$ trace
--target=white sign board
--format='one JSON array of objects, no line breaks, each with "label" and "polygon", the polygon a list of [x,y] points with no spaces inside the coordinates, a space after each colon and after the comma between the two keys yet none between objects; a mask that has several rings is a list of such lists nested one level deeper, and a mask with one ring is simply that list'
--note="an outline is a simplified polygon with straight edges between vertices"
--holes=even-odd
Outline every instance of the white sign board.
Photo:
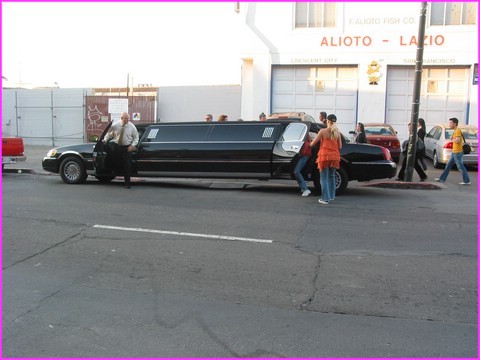
[{"label": "white sign board", "polygon": [[120,114],[124,112],[128,112],[128,99],[109,99],[108,102],[108,112],[111,114]]}]

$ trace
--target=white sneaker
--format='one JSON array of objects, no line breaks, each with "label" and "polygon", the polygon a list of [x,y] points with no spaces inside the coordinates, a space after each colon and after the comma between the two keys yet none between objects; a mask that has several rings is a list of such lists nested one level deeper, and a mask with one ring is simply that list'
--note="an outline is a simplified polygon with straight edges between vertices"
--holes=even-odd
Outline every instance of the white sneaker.
[{"label": "white sneaker", "polygon": [[335,199],[336,198],[332,198],[328,201],[334,201]]},{"label": "white sneaker", "polygon": [[444,183],[444,181],[439,178],[435,178],[435,181],[438,182]]},{"label": "white sneaker", "polygon": [[311,191],[307,189],[308,190],[303,191],[301,196],[304,197],[309,196],[311,193]]},{"label": "white sneaker", "polygon": [[330,203],[327,201],[325,201],[321,199],[320,199],[317,201],[321,204],[327,205]]},{"label": "white sneaker", "polygon": [[472,183],[470,182],[462,182],[458,184],[462,185],[469,185]]}]

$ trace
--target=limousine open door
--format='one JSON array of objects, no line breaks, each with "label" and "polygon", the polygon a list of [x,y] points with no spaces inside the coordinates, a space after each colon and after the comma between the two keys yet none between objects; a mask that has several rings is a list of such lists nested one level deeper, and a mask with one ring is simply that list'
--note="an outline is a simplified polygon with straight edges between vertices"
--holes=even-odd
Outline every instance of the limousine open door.
[{"label": "limousine open door", "polygon": [[300,151],[303,145],[306,136],[310,128],[304,123],[290,123],[280,136],[273,149],[272,168],[272,174],[275,178],[276,174],[284,173],[288,174],[292,173],[294,165],[294,160],[296,156]]},{"label": "limousine open door", "polygon": [[294,157],[301,149],[303,145],[305,137],[308,131],[308,126],[303,123],[290,123],[286,128],[274,147],[274,155],[290,159]]},{"label": "limousine open door", "polygon": [[93,154],[93,158],[94,174],[99,180],[103,177],[107,177],[110,179],[115,177],[113,170],[106,170],[110,167],[106,163],[109,153],[107,148],[108,144],[104,144],[103,140],[113,124],[113,120],[108,123],[108,124],[94,147]]}]

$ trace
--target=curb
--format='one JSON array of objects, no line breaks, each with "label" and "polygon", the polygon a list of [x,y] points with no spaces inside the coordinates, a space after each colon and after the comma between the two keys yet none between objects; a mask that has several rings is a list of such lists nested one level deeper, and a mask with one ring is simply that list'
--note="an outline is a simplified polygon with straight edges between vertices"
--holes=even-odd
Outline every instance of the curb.
[{"label": "curb", "polygon": [[57,175],[52,173],[40,170],[31,169],[23,168],[4,168],[2,171],[2,173],[16,173],[20,174],[23,173],[41,175]]},{"label": "curb", "polygon": [[423,182],[414,182],[392,181],[385,181],[381,182],[377,182],[363,185],[363,186],[368,187],[374,187],[394,189],[405,189],[412,190],[410,189],[419,190],[441,190],[447,187],[443,184],[439,183]]}]

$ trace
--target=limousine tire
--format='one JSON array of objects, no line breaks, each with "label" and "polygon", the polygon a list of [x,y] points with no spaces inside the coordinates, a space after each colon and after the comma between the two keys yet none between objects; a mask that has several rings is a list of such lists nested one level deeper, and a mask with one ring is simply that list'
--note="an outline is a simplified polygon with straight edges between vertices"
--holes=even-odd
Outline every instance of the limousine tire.
[{"label": "limousine tire", "polygon": [[336,174],[336,194],[340,194],[344,192],[346,189],[348,185],[348,176],[346,170],[342,167],[339,168],[341,169],[337,169]]},{"label": "limousine tire", "polygon": [[[347,173],[345,169],[341,167],[340,169],[337,169],[336,174],[336,193],[337,195],[343,193],[346,189],[348,185],[348,177]],[[320,197],[321,193],[321,188],[320,175],[318,169],[314,169],[311,175],[311,178],[316,192]]]},{"label": "limousine tire", "polygon": [[80,158],[74,156],[70,156],[65,159],[61,162],[60,169],[60,175],[63,181],[68,184],[78,184],[83,183],[86,179],[87,175],[84,163]]}]

